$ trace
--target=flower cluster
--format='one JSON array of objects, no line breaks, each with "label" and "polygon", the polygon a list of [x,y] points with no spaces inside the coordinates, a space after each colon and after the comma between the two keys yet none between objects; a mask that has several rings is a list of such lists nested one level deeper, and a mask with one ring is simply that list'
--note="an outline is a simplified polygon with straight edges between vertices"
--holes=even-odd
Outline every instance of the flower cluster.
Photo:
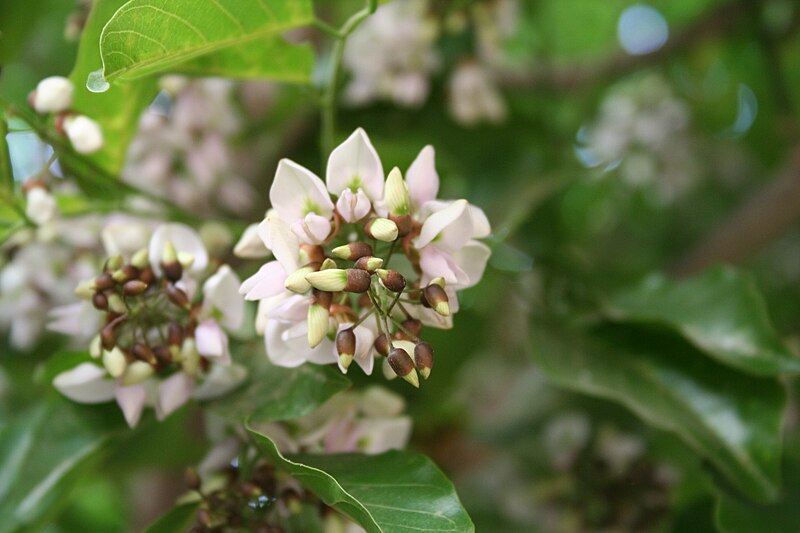
[{"label": "flower cluster", "polygon": [[147,247],[126,255],[114,255],[107,260],[102,273],[81,283],[76,290],[77,294],[89,301],[102,316],[102,328],[90,343],[90,354],[96,360],[85,362],[55,377],[54,386],[66,396],[78,402],[95,403],[116,399],[129,425],[133,427],[138,423],[145,405],[153,405],[159,418],[167,416],[190,398],[204,399],[224,394],[246,377],[244,369],[232,364],[226,331],[238,330],[243,320],[244,303],[237,292],[240,281],[228,265],[222,265],[198,287],[208,271],[209,257],[200,237],[189,227],[179,224],[163,224],[155,229]]},{"label": "flower cluster", "polygon": [[103,147],[103,131],[97,122],[86,116],[70,110],[73,100],[74,87],[69,79],[58,76],[51,76],[40,81],[35,89],[29,96],[29,104],[40,114],[55,114],[55,129],[60,133],[66,135],[75,151],[82,154],[91,154]]},{"label": "flower cluster", "polygon": [[353,360],[368,374],[372,373],[375,355],[385,357],[392,372],[418,387],[418,372],[427,379],[433,362],[433,348],[419,337],[423,325],[441,328],[452,327],[452,314],[458,311],[457,290],[475,285],[482,276],[490,254],[489,248],[478,240],[491,234],[489,222],[482,210],[463,200],[438,200],[439,179],[435,166],[433,147],[424,147],[404,176],[396,166],[385,180],[382,162],[366,133],[359,128],[329,155],[325,182],[307,169],[287,159],[280,161],[270,192],[272,207],[262,223],[249,227],[234,250],[245,258],[273,253],[275,260],[268,262],[242,284],[240,292],[249,300],[260,300],[256,330],[264,334],[268,356],[277,365],[292,367],[307,361],[320,364],[337,363],[345,373]]}]

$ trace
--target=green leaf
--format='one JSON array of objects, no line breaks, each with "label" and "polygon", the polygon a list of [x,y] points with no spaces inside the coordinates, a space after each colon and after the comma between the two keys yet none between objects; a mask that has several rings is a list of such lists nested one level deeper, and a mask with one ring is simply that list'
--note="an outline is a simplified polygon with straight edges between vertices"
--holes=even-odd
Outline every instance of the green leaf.
[{"label": "green leaf", "polygon": [[[193,58],[232,47],[255,47],[271,42],[263,39],[289,29],[306,25],[314,20],[310,0],[287,0],[280,2],[264,0],[131,0],[116,12],[103,30],[100,45],[103,62],[103,77],[108,83],[118,79],[131,79],[168,69]],[[241,50],[229,57],[250,57],[249,52]],[[250,64],[243,68],[253,68]]]},{"label": "green leaf", "polygon": [[612,320],[653,324],[668,328],[679,333],[701,350],[723,363],[749,373],[760,375],[772,375],[789,372],[800,372],[800,358],[795,357],[783,344],[771,324],[764,301],[750,276],[731,268],[717,268],[691,279],[676,281],[669,280],[660,275],[650,277],[637,287],[612,297],[604,310]]},{"label": "green leaf", "polygon": [[379,455],[343,454],[333,455],[304,455],[284,457],[271,439],[248,427],[258,448],[282,468],[314,492],[327,504],[335,508],[358,523],[370,533],[395,533],[428,531],[461,533],[474,531],[474,526],[458,498],[453,485],[427,457],[416,453],[392,451]]},{"label": "green leaf", "polygon": [[66,400],[59,398],[44,405],[38,405],[11,422],[3,424],[0,434],[0,515],[4,518],[0,523],[0,532],[14,531],[18,529],[30,530],[56,508],[66,502],[71,489],[84,474],[96,464],[112,434],[108,429],[93,423],[93,416],[85,406],[76,406]]},{"label": "green leaf", "polygon": [[339,372],[331,368],[307,364],[296,368],[286,368],[273,365],[263,356],[249,358],[247,362],[250,370],[247,383],[236,391],[208,404],[214,412],[226,417],[242,421],[248,419],[254,423],[264,423],[273,421],[294,419],[310,413],[335,394],[347,389],[351,382]]},{"label": "green leaf", "polygon": [[769,505],[761,505],[738,498],[734,495],[723,493],[718,494],[716,513],[717,528],[724,533],[749,533],[767,530],[771,533],[795,533],[800,530],[800,463],[791,462],[785,470],[786,480],[784,492],[779,501]]},{"label": "green leaf", "polygon": [[196,520],[196,514],[199,506],[199,502],[178,504],[148,526],[145,531],[147,533],[173,533],[183,531],[189,531],[192,525]]},{"label": "green leaf", "polygon": [[137,130],[139,115],[154,99],[158,89],[156,79],[142,79],[137,82],[114,88],[104,93],[92,93],[86,87],[87,78],[91,72],[97,70],[101,62],[100,50],[98,44],[103,27],[116,11],[124,4],[125,0],[97,0],[94,4],[81,37],[76,63],[70,75],[75,88],[73,106],[75,110],[88,116],[99,123],[103,129],[104,147],[90,158],[109,173],[118,174],[123,165],[127,148]]},{"label": "green leaf", "polygon": [[280,37],[262,39],[257,42],[223,49],[213,53],[201,56],[178,65],[169,71],[174,73],[199,76],[215,76],[245,79],[269,79],[282,82],[304,84],[310,82],[314,58],[313,49],[309,44],[291,45]]},{"label": "green leaf", "polygon": [[538,362],[546,375],[558,384],[570,389],[621,403],[653,426],[676,434],[742,492],[759,501],[768,501],[777,497],[779,485],[781,419],[786,402],[785,390],[777,381],[742,374],[706,358],[685,341],[671,334],[643,333],[634,329],[617,326],[605,328],[591,340],[571,332],[555,337],[553,333],[539,332],[534,340]]}]

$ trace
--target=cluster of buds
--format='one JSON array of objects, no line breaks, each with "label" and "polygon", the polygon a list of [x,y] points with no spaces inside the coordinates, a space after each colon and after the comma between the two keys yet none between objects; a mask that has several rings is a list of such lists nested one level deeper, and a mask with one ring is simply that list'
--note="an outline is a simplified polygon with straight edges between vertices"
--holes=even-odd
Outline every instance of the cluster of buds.
[{"label": "cluster of buds", "polygon": [[38,113],[55,115],[55,128],[57,132],[67,137],[75,151],[82,154],[91,154],[102,148],[104,142],[102,129],[97,122],[86,116],[75,112],[70,109],[73,103],[74,86],[68,78],[57,76],[51,76],[40,81],[36,89],[29,94],[28,101],[32,108]]},{"label": "cluster of buds", "polygon": [[276,257],[243,283],[240,291],[248,300],[261,300],[257,328],[264,333],[268,356],[278,365],[293,366],[309,361],[321,364],[336,362],[344,373],[355,360],[367,374],[371,373],[375,356],[384,358],[384,373],[390,377],[399,376],[418,388],[420,375],[426,380],[430,375],[435,355],[431,346],[420,338],[423,326],[451,328],[453,315],[458,309],[457,290],[474,285],[481,278],[490,253],[488,247],[475,239],[489,235],[489,223],[481,210],[465,201],[437,201],[438,183],[431,146],[424,148],[405,175],[395,166],[384,181],[380,159],[365,132],[359,129],[333,151],[328,162],[327,186],[310,171],[288,160],[281,160],[270,192],[273,208],[262,223],[247,230],[234,251],[247,258],[272,253]]},{"label": "cluster of buds", "polygon": [[[63,393],[76,401],[103,401],[116,397],[129,424],[135,426],[149,396],[155,396],[156,412],[160,419],[181,406],[191,397],[202,399],[224,393],[243,379],[242,369],[233,365],[228,348],[228,338],[223,329],[235,330],[241,325],[244,304],[237,293],[239,279],[227,265],[223,265],[203,283],[201,292],[197,290],[198,278],[204,274],[209,258],[198,235],[188,227],[178,224],[165,224],[155,230],[148,246],[124,258],[119,254],[106,260],[102,273],[79,284],[75,293],[91,303],[102,316],[102,327],[90,343],[89,352],[96,363],[86,363],[56,377],[54,384]],[[88,400],[87,390],[97,391]],[[196,381],[203,381],[196,389]]]}]

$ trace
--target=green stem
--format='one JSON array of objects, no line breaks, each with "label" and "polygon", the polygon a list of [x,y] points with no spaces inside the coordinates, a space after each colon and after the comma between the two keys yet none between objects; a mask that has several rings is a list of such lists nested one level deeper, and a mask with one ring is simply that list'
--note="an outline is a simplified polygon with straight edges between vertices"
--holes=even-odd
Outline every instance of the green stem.
[{"label": "green stem", "polygon": [[324,161],[333,149],[335,141],[336,101],[336,96],[345,44],[348,37],[365,19],[377,9],[377,0],[369,0],[365,7],[351,16],[338,31],[328,24],[320,20],[314,21],[317,27],[335,38],[334,44],[331,55],[331,62],[328,82],[321,100],[321,119],[322,123],[321,136],[321,142],[322,160]]},{"label": "green stem", "polygon": [[13,193],[14,189],[14,179],[11,164],[9,149],[7,142],[8,125],[4,117],[0,116],[0,186],[6,189],[9,193]]}]

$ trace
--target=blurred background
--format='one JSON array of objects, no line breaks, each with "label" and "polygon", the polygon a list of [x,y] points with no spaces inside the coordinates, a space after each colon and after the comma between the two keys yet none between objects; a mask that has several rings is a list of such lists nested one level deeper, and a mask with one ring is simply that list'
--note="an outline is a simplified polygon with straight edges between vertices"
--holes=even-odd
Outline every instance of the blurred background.
[{"label": "blurred background", "polygon": [[[667,0],[639,3],[623,0],[498,0],[475,1],[401,0],[385,4],[353,34],[345,51],[337,140],[361,125],[368,132],[382,159],[406,168],[424,144],[435,145],[443,198],[466,198],[485,209],[493,225],[491,261],[482,284],[465,292],[454,330],[430,335],[438,350],[435,377],[419,392],[392,382],[388,386],[405,395],[415,424],[411,447],[428,453],[452,479],[479,532],[714,531],[715,489],[705,465],[674,435],[653,428],[616,403],[563,390],[548,382],[536,363],[535,332],[557,321],[578,320],[606,295],[656,271],[687,277],[717,263],[737,263],[754,275],[778,331],[796,345],[800,331],[800,152],[798,146],[800,91],[800,4],[793,0]],[[321,174],[318,111],[307,87],[248,81],[164,77],[158,98],[140,119],[121,178],[204,216],[217,215],[243,226],[262,217],[277,159],[287,156]],[[85,476],[51,531],[113,531],[139,527],[163,505],[148,487],[163,484],[164,467],[178,477],[185,462],[202,457],[203,445],[187,437],[191,408],[132,437],[118,476]],[[21,102],[42,77],[70,72],[77,49],[76,41],[90,1],[34,0],[0,3],[0,95]],[[63,341],[31,322],[72,293],[65,272],[47,272],[53,282],[37,291],[35,300],[7,289],[0,294],[3,364],[0,376],[0,414],[8,416],[48,386],[15,385]],[[17,180],[38,172],[50,154],[34,135],[10,134]],[[800,441],[794,409],[784,419],[786,471],[796,471]],[[361,6],[360,2],[317,2],[319,16],[338,24]],[[320,72],[331,51],[319,33],[309,30],[292,37],[316,43]],[[797,384],[787,380],[792,398]]]}]

